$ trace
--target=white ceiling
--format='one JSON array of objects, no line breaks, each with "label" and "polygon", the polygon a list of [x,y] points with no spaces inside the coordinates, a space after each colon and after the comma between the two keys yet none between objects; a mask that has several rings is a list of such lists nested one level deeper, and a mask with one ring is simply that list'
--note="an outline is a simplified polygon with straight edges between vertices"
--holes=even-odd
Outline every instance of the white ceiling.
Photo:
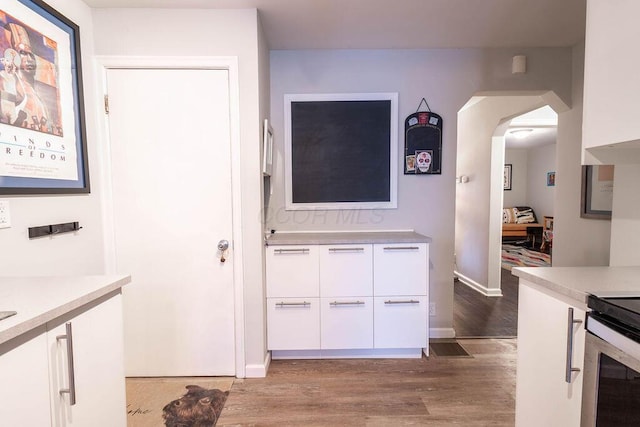
[{"label": "white ceiling", "polygon": [[347,49],[400,48],[563,47],[571,46],[584,39],[585,19],[585,0],[84,0],[90,7],[103,8],[119,7],[128,8],[183,8],[232,9],[255,8],[259,11],[266,38],[271,49]]},{"label": "white ceiling", "polygon": [[[556,143],[557,135],[557,126],[558,116],[550,106],[546,106],[513,118],[510,122],[508,129],[505,135],[505,144],[506,148],[522,148],[527,149]],[[520,129],[531,129],[531,132],[525,137],[521,139],[515,137],[511,132]]]}]

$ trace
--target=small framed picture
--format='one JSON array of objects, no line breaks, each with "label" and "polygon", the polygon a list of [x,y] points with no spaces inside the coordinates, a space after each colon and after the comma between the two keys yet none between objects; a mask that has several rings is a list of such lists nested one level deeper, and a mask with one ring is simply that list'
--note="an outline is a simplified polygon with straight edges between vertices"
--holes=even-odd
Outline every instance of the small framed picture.
[{"label": "small framed picture", "polygon": [[547,186],[555,186],[555,172],[548,172],[547,175]]},{"label": "small framed picture", "polygon": [[503,190],[511,190],[512,188],[512,164],[506,164],[504,165],[503,186]]}]

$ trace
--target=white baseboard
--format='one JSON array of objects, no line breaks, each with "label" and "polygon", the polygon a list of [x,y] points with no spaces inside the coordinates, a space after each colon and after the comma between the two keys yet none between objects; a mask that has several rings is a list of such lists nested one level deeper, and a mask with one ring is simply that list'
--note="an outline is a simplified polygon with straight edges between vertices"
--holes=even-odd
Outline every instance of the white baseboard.
[{"label": "white baseboard", "polygon": [[503,296],[501,289],[497,288],[489,288],[467,277],[456,271],[454,271],[455,277],[456,275],[461,282],[466,285],[485,296],[492,297],[499,297]]},{"label": "white baseboard", "polygon": [[455,336],[455,330],[452,328],[430,328],[429,331],[429,338],[431,339],[450,338],[454,338]]},{"label": "white baseboard", "polygon": [[267,352],[264,363],[262,364],[254,364],[246,365],[245,374],[245,378],[266,378],[268,370],[271,360],[271,352]]}]

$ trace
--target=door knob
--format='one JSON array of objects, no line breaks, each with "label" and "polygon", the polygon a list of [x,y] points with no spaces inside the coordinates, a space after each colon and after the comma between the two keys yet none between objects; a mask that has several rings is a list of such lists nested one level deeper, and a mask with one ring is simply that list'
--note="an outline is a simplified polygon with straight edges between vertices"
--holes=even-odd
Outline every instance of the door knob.
[{"label": "door knob", "polygon": [[229,242],[226,240],[221,240],[218,242],[217,249],[224,252],[225,251],[229,248]]},{"label": "door knob", "polygon": [[224,263],[226,261],[225,254],[226,250],[229,248],[229,243],[228,241],[223,239],[218,242],[217,248],[221,253],[220,262]]}]

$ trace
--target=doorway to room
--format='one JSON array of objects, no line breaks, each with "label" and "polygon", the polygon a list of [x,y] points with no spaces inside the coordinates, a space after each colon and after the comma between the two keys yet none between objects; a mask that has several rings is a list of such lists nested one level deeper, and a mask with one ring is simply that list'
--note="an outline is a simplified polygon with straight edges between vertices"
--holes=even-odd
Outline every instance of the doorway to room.
[{"label": "doorway to room", "polygon": [[[505,140],[509,138],[509,127],[519,116],[549,105],[552,111],[565,111],[569,108],[552,92],[536,92],[511,94],[503,93],[472,98],[458,114],[458,153],[457,160],[455,261],[454,324],[457,336],[490,336],[514,336],[516,332],[517,298],[507,295],[507,287],[517,290],[517,279],[502,268],[502,230],[505,193]],[[471,324],[485,329],[479,332],[464,332],[460,319],[469,318]],[[511,332],[502,325],[501,321],[512,324]],[[523,183],[527,180],[527,172],[519,168],[518,174],[524,172]],[[546,173],[556,170],[545,170],[543,186],[546,186]],[[539,162],[535,153],[531,161]],[[539,166],[544,170],[552,166]],[[511,185],[515,184],[513,174]],[[478,312],[483,306],[484,312]],[[554,152],[553,148],[545,149]]]}]

